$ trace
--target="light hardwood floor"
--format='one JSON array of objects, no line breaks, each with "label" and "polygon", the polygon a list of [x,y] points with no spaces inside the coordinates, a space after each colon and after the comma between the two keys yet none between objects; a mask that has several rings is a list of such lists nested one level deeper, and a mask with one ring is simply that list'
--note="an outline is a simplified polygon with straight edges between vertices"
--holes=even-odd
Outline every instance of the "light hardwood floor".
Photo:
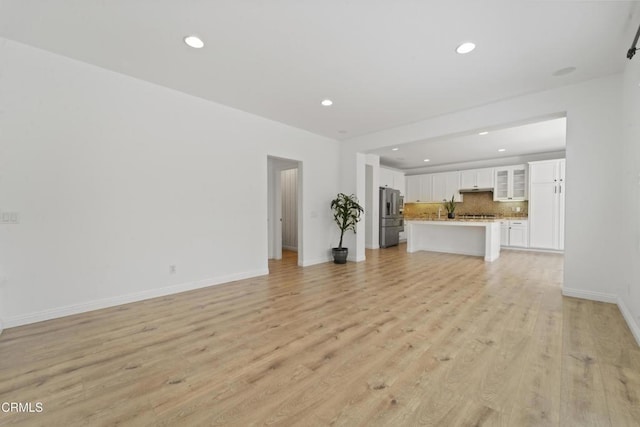
[{"label": "light hardwood floor", "polygon": [[367,252],[367,262],[336,265],[330,263],[303,268],[296,267],[294,256],[270,264],[271,275],[7,330],[0,337],[0,401],[43,402],[42,414],[0,414],[0,425],[86,426],[115,424],[176,426],[223,425],[459,426],[486,425],[519,426],[640,426],[640,351],[615,305],[561,297],[563,257],[553,254],[507,251],[495,263],[485,263],[481,258],[422,252],[407,254],[404,246]]}]

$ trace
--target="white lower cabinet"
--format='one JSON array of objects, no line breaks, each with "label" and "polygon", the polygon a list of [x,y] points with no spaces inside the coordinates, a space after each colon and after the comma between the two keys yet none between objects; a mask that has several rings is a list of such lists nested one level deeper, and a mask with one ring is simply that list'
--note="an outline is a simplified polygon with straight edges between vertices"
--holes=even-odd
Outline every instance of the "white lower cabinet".
[{"label": "white lower cabinet", "polygon": [[501,225],[501,246],[509,246],[509,221],[507,220],[502,220],[500,221]]},{"label": "white lower cabinet", "polygon": [[524,220],[510,220],[509,237],[509,246],[516,247],[528,247],[528,221]]},{"label": "white lower cabinet", "polygon": [[517,247],[528,248],[528,220],[501,220],[501,246],[510,247]]}]

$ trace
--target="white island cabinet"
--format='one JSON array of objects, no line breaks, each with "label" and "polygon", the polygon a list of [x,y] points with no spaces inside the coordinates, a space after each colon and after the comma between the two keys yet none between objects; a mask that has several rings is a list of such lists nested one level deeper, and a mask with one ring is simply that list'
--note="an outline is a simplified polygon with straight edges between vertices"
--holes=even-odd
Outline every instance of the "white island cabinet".
[{"label": "white island cabinet", "polygon": [[478,256],[483,256],[485,261],[493,262],[500,257],[500,221],[496,220],[484,221],[452,220],[409,220],[404,222],[407,235],[407,252],[425,251],[442,252]]}]

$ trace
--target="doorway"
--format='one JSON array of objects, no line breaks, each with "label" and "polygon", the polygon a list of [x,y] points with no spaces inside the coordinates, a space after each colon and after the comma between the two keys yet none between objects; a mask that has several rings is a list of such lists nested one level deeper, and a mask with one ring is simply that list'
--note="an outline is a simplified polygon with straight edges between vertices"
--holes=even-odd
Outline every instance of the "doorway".
[{"label": "doorway", "polygon": [[[268,185],[268,260],[281,260],[294,262],[298,265],[302,265],[302,244],[303,240],[302,229],[302,162],[295,160],[268,156],[268,175],[267,179]],[[283,249],[286,256],[283,257]]]}]

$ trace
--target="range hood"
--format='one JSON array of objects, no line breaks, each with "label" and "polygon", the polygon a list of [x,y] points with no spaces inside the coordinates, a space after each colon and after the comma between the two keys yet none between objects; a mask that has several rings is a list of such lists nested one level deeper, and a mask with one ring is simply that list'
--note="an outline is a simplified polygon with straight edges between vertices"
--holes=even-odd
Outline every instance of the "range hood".
[{"label": "range hood", "polygon": [[476,187],[472,188],[463,188],[459,190],[460,193],[464,193],[481,192],[493,192],[494,190],[494,188],[479,188]]}]

